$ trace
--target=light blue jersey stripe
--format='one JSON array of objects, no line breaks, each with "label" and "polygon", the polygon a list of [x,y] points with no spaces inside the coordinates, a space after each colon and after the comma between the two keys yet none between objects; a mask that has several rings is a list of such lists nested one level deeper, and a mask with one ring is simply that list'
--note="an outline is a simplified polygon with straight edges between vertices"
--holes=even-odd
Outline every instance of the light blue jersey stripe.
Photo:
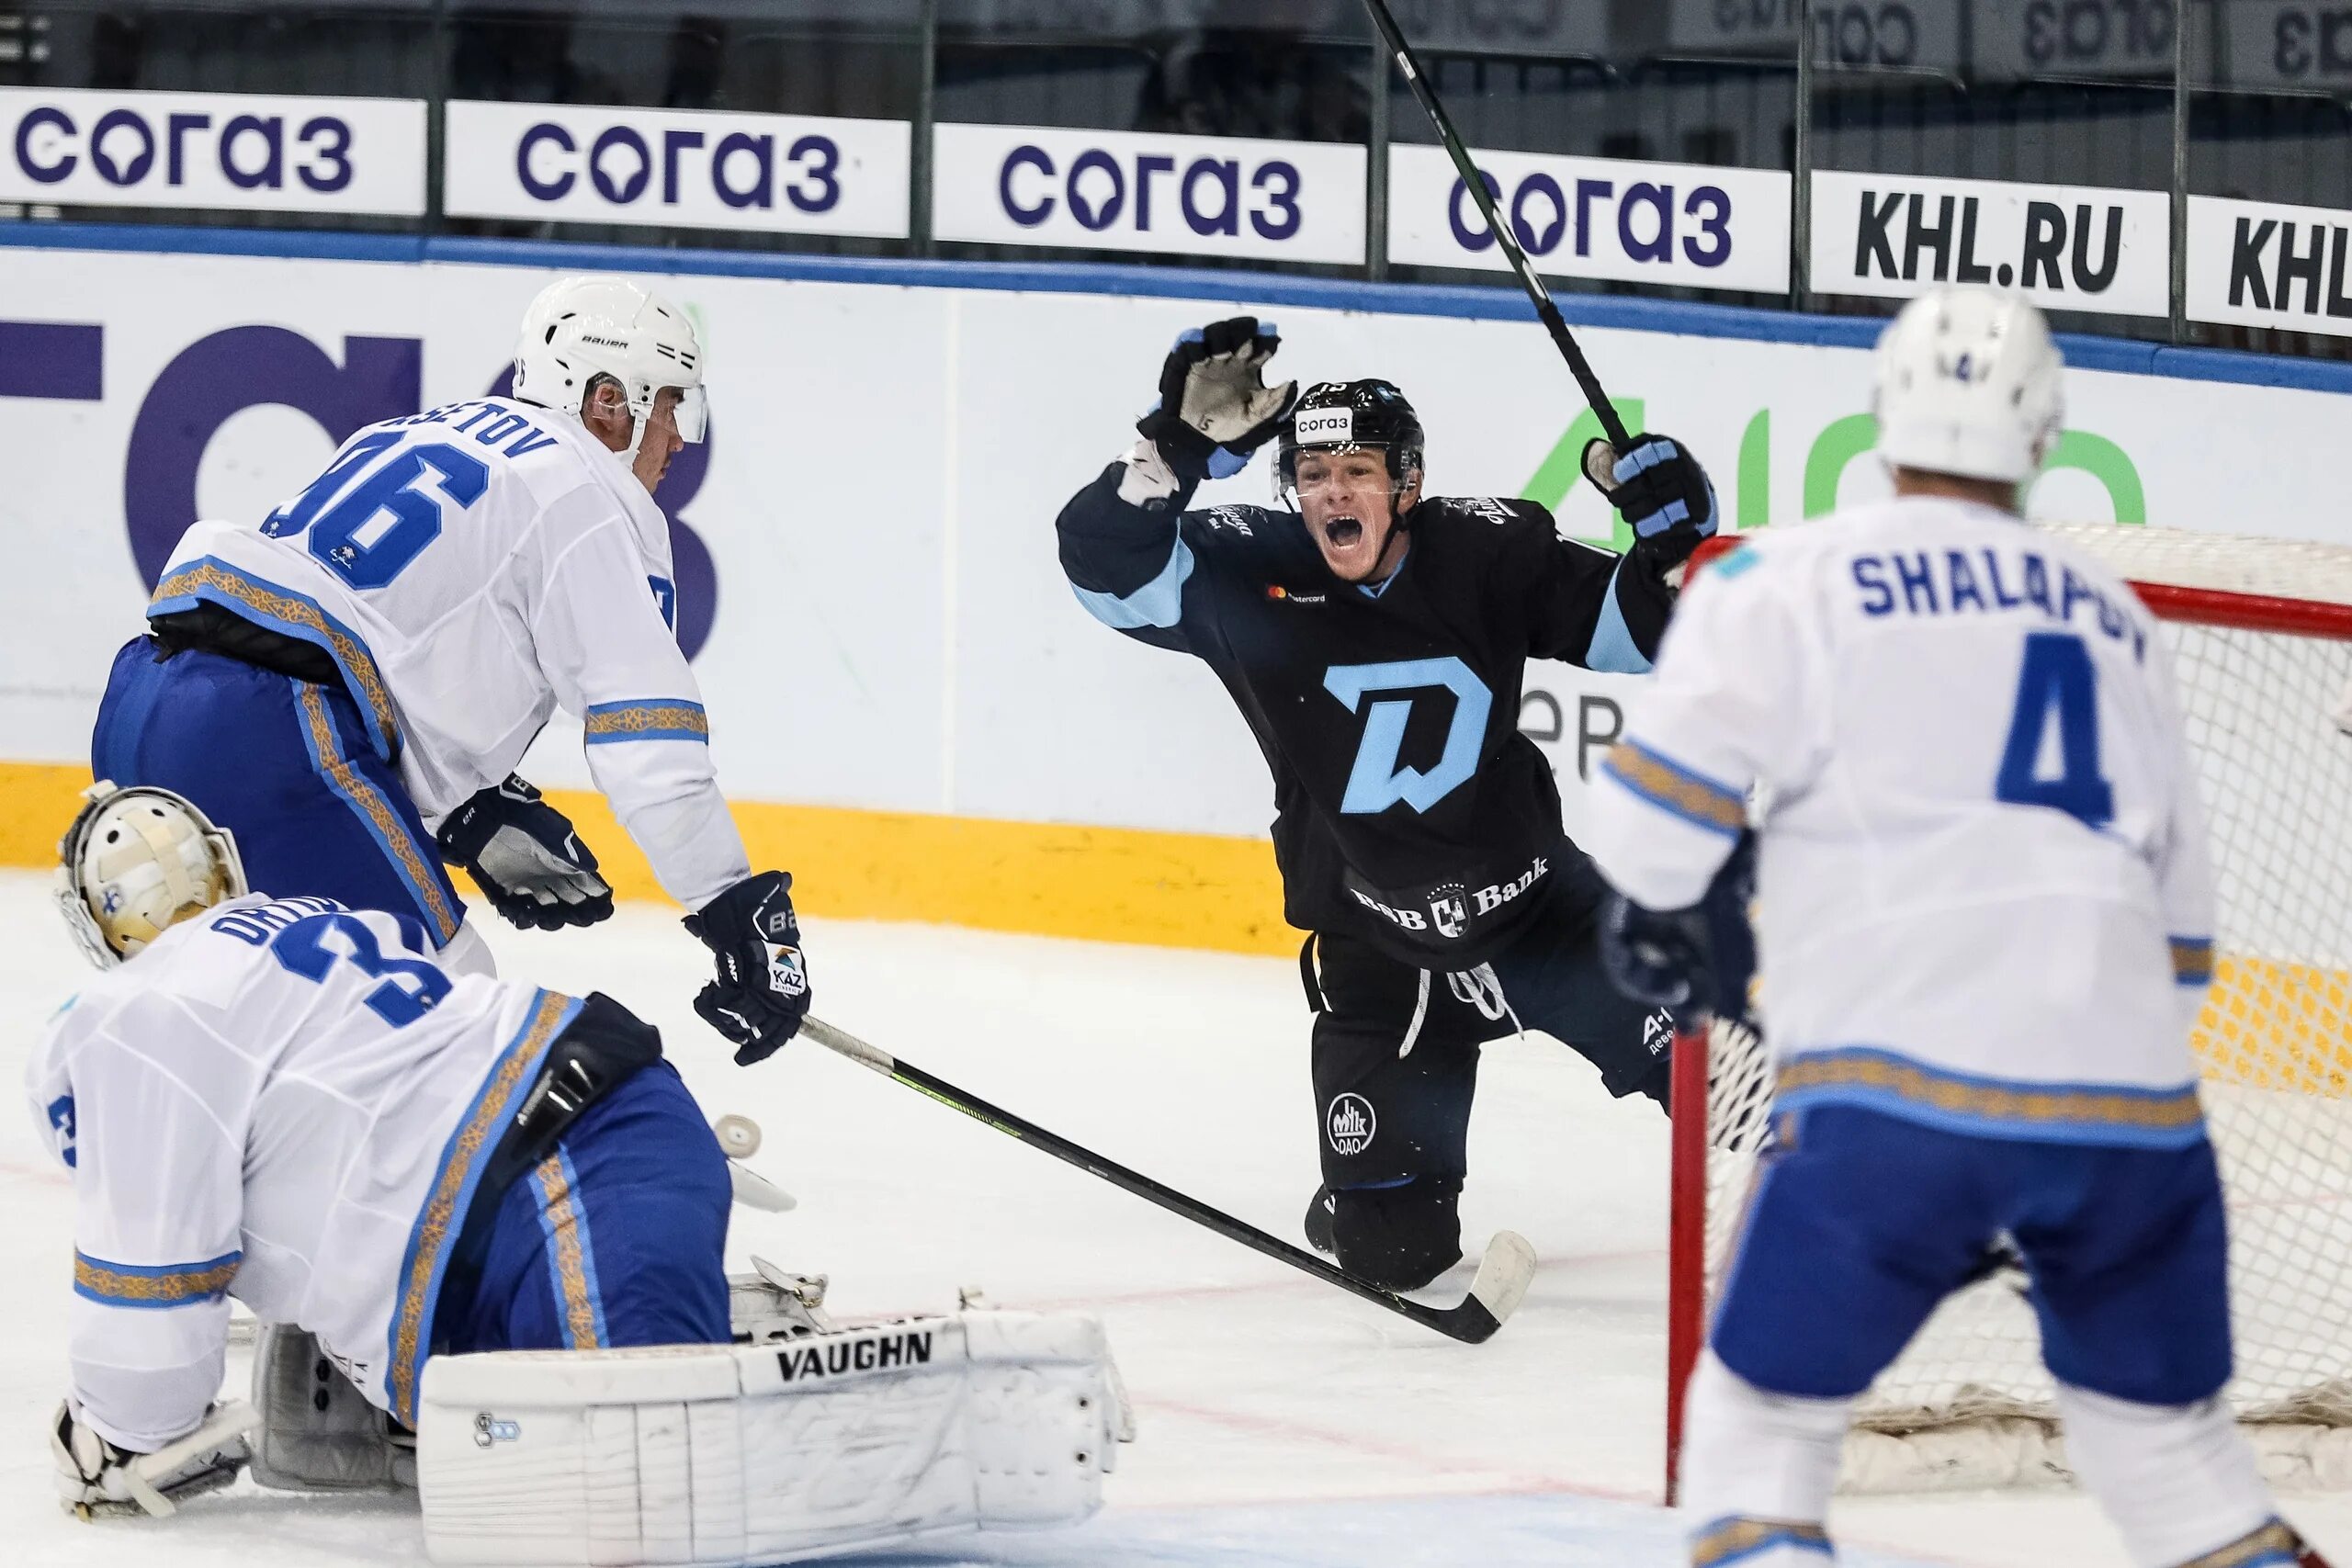
[{"label": "light blue jersey stripe", "polygon": [[1182,620],[1182,592],[1194,567],[1193,556],[1180,534],[1166,567],[1156,577],[1134,592],[1124,596],[1072,586],[1078,600],[1095,618],[1114,629],[1172,628]]},{"label": "light blue jersey stripe", "polygon": [[1622,558],[1611,576],[1605,601],[1585,657],[1586,667],[1596,671],[1643,675],[1652,670],[1652,662],[1637,647],[1623,613],[1618,595],[1619,584],[1624,567]]}]

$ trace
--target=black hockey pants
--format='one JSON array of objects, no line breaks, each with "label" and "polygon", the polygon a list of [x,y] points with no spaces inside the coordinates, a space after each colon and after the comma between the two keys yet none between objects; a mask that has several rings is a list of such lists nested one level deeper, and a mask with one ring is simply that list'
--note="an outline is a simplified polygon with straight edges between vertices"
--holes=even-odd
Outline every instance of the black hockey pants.
[{"label": "black hockey pants", "polygon": [[1595,934],[1607,887],[1586,857],[1570,852],[1544,908],[1514,942],[1486,965],[1458,975],[1419,970],[1343,933],[1317,933],[1302,948],[1302,976],[1314,1010],[1312,1071],[1334,1252],[1343,1268],[1391,1289],[1418,1289],[1461,1257],[1457,1203],[1466,1172],[1466,1136],[1482,1043],[1526,1029],[1555,1035],[1594,1064],[1611,1096],[1646,1095],[1665,1106],[1673,1020],[1618,993],[1603,971]]}]

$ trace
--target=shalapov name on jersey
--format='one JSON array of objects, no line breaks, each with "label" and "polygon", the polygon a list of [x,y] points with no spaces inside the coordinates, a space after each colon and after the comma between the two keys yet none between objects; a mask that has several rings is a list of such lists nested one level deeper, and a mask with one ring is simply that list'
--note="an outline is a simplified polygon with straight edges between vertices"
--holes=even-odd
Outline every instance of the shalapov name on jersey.
[{"label": "shalapov name on jersey", "polygon": [[2002,552],[1990,548],[1857,554],[1849,563],[1853,581],[1864,593],[1859,607],[1866,616],[1882,617],[1900,610],[1908,615],[1937,615],[1967,611],[2007,611],[2031,604],[2056,622],[2070,623],[2077,605],[2094,609],[2098,630],[2110,638],[2132,645],[2136,660],[2144,661],[2148,633],[2139,619],[2067,566],[2053,567],[2034,550],[2024,551],[2012,562],[2020,579],[2021,592],[2013,592],[2003,574]]},{"label": "shalapov name on jersey", "polygon": [[927,1364],[933,1357],[933,1333],[928,1330],[910,1330],[853,1341],[785,1347],[777,1352],[779,1369],[785,1382],[827,1376]]}]

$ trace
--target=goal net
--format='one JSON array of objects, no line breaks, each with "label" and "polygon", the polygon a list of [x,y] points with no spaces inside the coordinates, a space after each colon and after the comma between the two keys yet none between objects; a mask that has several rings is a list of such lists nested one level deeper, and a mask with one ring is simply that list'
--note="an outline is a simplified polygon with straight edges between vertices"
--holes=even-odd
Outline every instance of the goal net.
[{"label": "goal net", "polygon": [[[2352,739],[2332,720],[2352,687],[2352,548],[2104,525],[2053,527],[2109,560],[2163,621],[2176,663],[2189,746],[2208,815],[2218,890],[2215,979],[2192,1040],[2203,1069],[2202,1096],[2227,1190],[2236,1375],[2227,1393],[2277,1483],[2352,1486]],[[1840,1483],[1850,1492],[1996,1486],[2068,1479],[2035,1322],[2014,1276],[1987,1278],[1949,1299],[1862,1401]],[[1755,1038],[1719,1025],[1706,1049],[1678,1064],[1668,1444],[1677,1443],[1682,1392],[1724,1269],[1771,1105],[1771,1067]]]}]

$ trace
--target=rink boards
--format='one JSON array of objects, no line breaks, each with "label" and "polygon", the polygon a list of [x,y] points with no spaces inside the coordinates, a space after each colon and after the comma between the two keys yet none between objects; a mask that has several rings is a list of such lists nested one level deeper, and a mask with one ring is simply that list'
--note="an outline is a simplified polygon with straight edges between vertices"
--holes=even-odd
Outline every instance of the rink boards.
[{"label": "rink boards", "polygon": [[[758,859],[792,867],[809,910],[1259,953],[1288,951],[1264,829],[1272,810],[1263,761],[1220,687],[1198,663],[1128,643],[1088,618],[1058,572],[1051,522],[1061,502],[1128,443],[1167,342],[1187,325],[1251,310],[1279,321],[1283,371],[1309,379],[1388,376],[1424,412],[1436,490],[1525,495],[1556,507],[1566,533],[1609,544],[1614,521],[1573,471],[1592,422],[1522,303],[1506,293],[1100,266],[993,266],[220,231],[96,231],[53,225],[0,246],[10,284],[0,355],[23,461],[0,508],[19,556],[0,578],[1,860],[45,861],[113,649],[139,629],[147,582],[188,520],[263,514],[307,480],[359,423],[486,391],[501,378],[520,307],[559,265],[647,269],[699,320],[709,347],[713,439],[683,457],[661,497],[673,514],[679,621],[712,717],[715,757]],[[2070,430],[2031,503],[2046,513],[2350,537],[2331,462],[2341,368],[2071,339]],[[1630,424],[1670,430],[1707,456],[1730,520],[1747,530],[1872,495],[1884,482],[1869,457],[1867,322],[1572,295],[1569,310]],[[1634,682],[1535,666],[1520,718],[1554,761],[1574,831],[1584,777],[1615,736]],[[559,720],[526,765],[546,785],[583,786],[577,728]],[[580,818],[625,893],[655,892],[608,819],[591,807]],[[2246,471],[2201,461],[2216,425],[2266,431],[2266,461]],[[1203,490],[1202,504],[1270,502],[1264,465]]]}]

